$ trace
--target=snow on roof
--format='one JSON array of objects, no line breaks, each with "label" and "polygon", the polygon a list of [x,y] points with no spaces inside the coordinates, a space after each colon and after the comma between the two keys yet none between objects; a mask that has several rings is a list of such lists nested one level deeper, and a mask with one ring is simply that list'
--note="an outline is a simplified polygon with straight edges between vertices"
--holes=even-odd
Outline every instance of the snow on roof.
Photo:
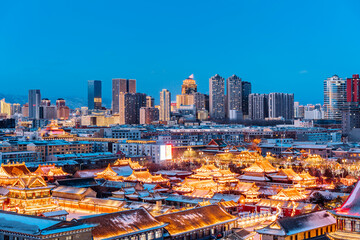
[{"label": "snow on roof", "polygon": [[162,215],[155,217],[158,221],[169,223],[165,228],[169,233],[172,237],[189,232],[195,231],[199,229],[234,221],[238,218],[226,212],[224,209],[217,205],[208,205],[202,207],[194,208],[186,210]]},{"label": "snow on roof", "polygon": [[336,223],[336,219],[329,213],[325,210],[313,212],[292,217],[285,218],[279,219],[274,223],[262,229],[257,230],[258,233],[262,234],[279,235],[283,236],[287,235],[287,236],[299,233],[308,231],[319,228],[328,226]]},{"label": "snow on roof", "polygon": [[80,219],[80,222],[94,224],[98,224],[98,226],[92,231],[94,240],[101,239],[111,239],[116,238],[123,237],[146,231],[153,229],[159,229],[167,225],[162,222],[157,220],[147,211],[143,208],[136,209],[118,212],[107,214],[102,214],[94,216],[87,217]]},{"label": "snow on roof", "polygon": [[341,215],[345,216],[354,217],[360,218],[360,181],[358,181],[354,189],[348,198],[340,208],[334,210],[334,213],[337,215]]}]

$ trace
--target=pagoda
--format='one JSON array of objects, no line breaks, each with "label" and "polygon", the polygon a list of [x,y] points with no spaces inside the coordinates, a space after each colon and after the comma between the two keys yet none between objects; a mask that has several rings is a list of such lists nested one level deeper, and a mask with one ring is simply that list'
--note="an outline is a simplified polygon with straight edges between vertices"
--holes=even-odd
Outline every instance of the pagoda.
[{"label": "pagoda", "polygon": [[340,208],[335,209],[332,211],[330,211],[336,219],[337,223],[337,232],[329,233],[328,236],[331,239],[360,239],[360,185],[360,181],[358,181],[354,189],[350,195]]},{"label": "pagoda", "polygon": [[38,175],[23,175],[18,177],[14,180],[13,184],[6,187],[9,191],[8,195],[8,201],[4,205],[4,210],[9,211],[13,211],[24,214],[34,215],[38,215],[41,213],[55,210],[59,207],[52,203],[50,191],[54,186],[48,185],[42,177]]},{"label": "pagoda", "polygon": [[55,120],[52,120],[45,128],[41,129],[39,133],[42,138],[45,139],[57,139],[72,138],[75,136],[66,132],[66,131],[59,127],[59,126]]},{"label": "pagoda", "polygon": [[63,179],[69,176],[70,176],[70,174],[63,171],[61,167],[56,167],[55,164],[50,164],[46,165],[46,164],[44,165],[39,165],[35,172],[34,173],[39,175],[43,177],[45,180],[52,181],[58,179]]}]

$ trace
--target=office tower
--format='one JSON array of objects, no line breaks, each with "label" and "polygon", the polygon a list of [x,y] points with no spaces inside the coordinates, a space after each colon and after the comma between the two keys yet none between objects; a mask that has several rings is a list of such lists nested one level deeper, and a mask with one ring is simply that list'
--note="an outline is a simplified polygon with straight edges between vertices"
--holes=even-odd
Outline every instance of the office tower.
[{"label": "office tower", "polygon": [[342,112],[342,132],[345,136],[348,135],[353,128],[360,128],[360,110],[359,106],[357,102],[348,102],[344,104]]},{"label": "office tower", "polygon": [[180,94],[182,95],[177,95],[176,98],[176,106],[178,110],[181,107],[179,106],[188,105],[193,105],[194,103],[194,95],[192,94]]},{"label": "office tower", "polygon": [[227,112],[227,116],[229,120],[231,114],[242,116],[242,79],[235,75],[231,75],[227,80],[226,104]]},{"label": "office tower", "polygon": [[146,106],[146,94],[140,93],[128,93],[120,92],[119,97],[119,114],[120,124],[139,124],[140,120],[140,108]]},{"label": "office tower", "polygon": [[204,109],[205,111],[206,107],[206,97],[207,95],[197,92],[193,94],[194,101],[193,105],[194,104],[197,110],[198,111]]},{"label": "office tower", "polygon": [[154,107],[144,107],[140,108],[140,124],[152,124],[152,122],[160,120],[159,119],[159,109],[158,109]]},{"label": "office tower", "polygon": [[57,119],[57,109],[55,105],[50,105],[46,106],[41,106],[41,107],[43,110],[43,118],[45,119],[49,119],[49,120],[53,119]]},{"label": "office tower", "polygon": [[197,92],[197,85],[194,79],[194,75],[192,73],[188,78],[184,80],[182,85],[182,89],[181,93],[184,94],[192,94],[196,92]]},{"label": "office tower", "polygon": [[102,82],[99,80],[88,80],[88,109],[94,110],[98,110],[102,108]]},{"label": "office tower", "polygon": [[163,89],[160,93],[160,103],[159,120],[162,121],[168,121],[170,120],[171,104],[171,94],[167,89]]},{"label": "office tower", "polygon": [[36,89],[34,90],[29,90],[28,100],[29,102],[29,118],[32,119],[38,119],[40,118],[39,113],[39,109],[41,101],[41,97],[40,90]]},{"label": "office tower", "polygon": [[150,107],[151,108],[155,106],[154,103],[154,98],[150,96],[146,96],[146,107]]},{"label": "office tower", "polygon": [[10,118],[12,114],[11,111],[11,104],[5,102],[5,99],[1,99],[3,100],[0,100],[0,113],[5,115],[9,118]]},{"label": "office tower", "polygon": [[62,98],[58,98],[56,101],[56,106],[57,108],[66,106],[66,101]]},{"label": "office tower", "polygon": [[12,104],[12,109],[11,107],[12,115],[16,114],[20,114],[22,113],[21,109],[21,105],[19,103],[16,103]]},{"label": "office tower", "polygon": [[295,118],[294,117],[294,94],[280,93],[270,93],[268,96],[268,105],[269,111],[268,109],[269,118],[283,118],[287,120]]},{"label": "office tower", "polygon": [[225,118],[225,91],[225,82],[224,78],[223,78],[217,74],[216,75],[210,78],[209,81],[209,100],[210,116],[212,120],[219,121],[223,121]]},{"label": "office tower", "polygon": [[262,120],[268,117],[268,95],[266,94],[262,94],[254,93],[249,95],[249,118],[253,120]]},{"label": "office tower", "polygon": [[21,110],[23,117],[29,117],[29,104],[27,103],[23,105]]},{"label": "office tower", "polygon": [[60,98],[56,100],[57,117],[59,119],[65,119],[65,120],[69,118],[70,112],[69,106],[68,108],[66,105],[66,103],[64,99],[62,98]]},{"label": "office tower", "polygon": [[346,83],[346,92],[347,102],[355,102],[360,103],[360,81],[359,74],[355,74],[351,76],[353,77],[351,78],[347,78]]},{"label": "office tower", "polygon": [[47,98],[43,98],[41,101],[41,106],[50,106],[51,105],[51,101]]},{"label": "office tower", "polygon": [[342,118],[342,114],[341,112],[345,102],[346,102],[346,81],[336,75],[333,76],[324,80],[324,95],[325,119],[341,120]]},{"label": "office tower", "polygon": [[242,109],[243,115],[249,115],[249,111],[248,113],[249,107],[248,108],[249,103],[249,96],[251,93],[251,83],[246,81],[242,81]]},{"label": "office tower", "polygon": [[119,113],[119,95],[121,92],[126,93],[136,93],[136,80],[134,79],[112,79],[112,110],[113,114],[115,113]]}]

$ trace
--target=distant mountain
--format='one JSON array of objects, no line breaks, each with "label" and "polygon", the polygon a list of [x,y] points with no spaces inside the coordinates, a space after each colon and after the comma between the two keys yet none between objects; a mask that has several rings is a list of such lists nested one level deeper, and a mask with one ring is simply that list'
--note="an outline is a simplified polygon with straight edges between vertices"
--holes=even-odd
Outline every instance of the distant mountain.
[{"label": "distant mountain", "polygon": [[[78,97],[69,96],[65,97],[62,97],[66,100],[66,104],[68,107],[72,109],[79,108],[82,106],[87,106],[87,100],[86,98]],[[6,98],[5,99],[7,103],[19,103],[23,105],[24,104],[28,102],[28,96],[20,95],[6,94],[0,93],[0,99]],[[111,106],[111,99],[105,98],[103,100],[103,106],[110,108]],[[46,96],[42,96],[42,97],[50,99],[53,104],[55,104],[57,98],[53,98]]]}]

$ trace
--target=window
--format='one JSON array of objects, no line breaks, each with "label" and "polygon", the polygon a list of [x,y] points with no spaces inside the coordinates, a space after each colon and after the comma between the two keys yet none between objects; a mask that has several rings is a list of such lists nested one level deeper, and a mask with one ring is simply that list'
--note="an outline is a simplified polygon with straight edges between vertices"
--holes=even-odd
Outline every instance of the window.
[{"label": "window", "polygon": [[68,240],[72,240],[72,236],[66,236],[66,238],[64,239]]}]

